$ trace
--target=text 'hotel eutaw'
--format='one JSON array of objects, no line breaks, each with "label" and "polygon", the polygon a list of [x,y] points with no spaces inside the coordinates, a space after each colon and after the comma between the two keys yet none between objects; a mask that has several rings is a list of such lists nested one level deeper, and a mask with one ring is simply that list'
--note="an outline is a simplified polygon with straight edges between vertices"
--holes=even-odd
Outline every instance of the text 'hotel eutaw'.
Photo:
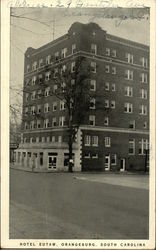
[{"label": "text 'hotel eutaw'", "polygon": [[[73,146],[74,171],[105,170],[144,170],[149,144],[149,47],[145,45],[111,35],[94,23],[85,24],[75,23],[70,28],[68,33],[53,41],[37,49],[32,48],[28,48],[25,54],[25,58],[23,96],[23,111],[21,143],[16,153],[15,160],[17,164],[40,170],[49,171],[54,170],[67,171],[68,157],[68,150],[66,134],[66,105],[54,95],[50,95],[59,87],[51,80],[58,72],[60,62],[71,67],[71,72],[74,71],[75,61],[78,57],[82,56],[86,58],[91,68],[91,73],[89,83],[91,93],[101,93],[92,99],[92,104],[89,111],[87,112],[83,123],[79,128],[76,139]],[[101,109],[96,107],[100,104]]]}]

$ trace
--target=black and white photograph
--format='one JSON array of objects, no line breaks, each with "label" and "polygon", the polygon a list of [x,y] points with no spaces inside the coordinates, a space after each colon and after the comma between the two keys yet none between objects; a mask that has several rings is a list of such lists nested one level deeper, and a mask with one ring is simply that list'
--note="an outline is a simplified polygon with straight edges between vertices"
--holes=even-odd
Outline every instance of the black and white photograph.
[{"label": "black and white photograph", "polygon": [[[153,142],[154,135],[155,113],[154,87],[155,79],[151,69],[155,62],[152,58],[151,47],[155,55],[151,31],[154,1],[149,1],[150,5],[145,5],[145,1],[128,1],[124,8],[119,1],[97,1],[97,5],[87,2],[77,1],[73,7],[71,1],[57,1],[54,6],[53,1],[21,1],[8,1],[8,40],[9,48],[6,62],[5,72],[2,84],[3,115],[8,112],[8,135],[6,142],[8,152],[6,158],[2,158],[2,177],[6,180],[2,187],[2,225],[5,225],[5,233],[2,226],[2,248],[13,247],[21,248],[86,249],[154,249],[155,244],[154,239],[155,229],[154,204],[155,198],[154,194],[155,176],[154,152],[155,146]],[[2,133],[7,130],[2,125]],[[8,91],[8,98],[3,92]],[[3,220],[3,213],[8,220]],[[6,194],[5,203],[3,190]]]}]

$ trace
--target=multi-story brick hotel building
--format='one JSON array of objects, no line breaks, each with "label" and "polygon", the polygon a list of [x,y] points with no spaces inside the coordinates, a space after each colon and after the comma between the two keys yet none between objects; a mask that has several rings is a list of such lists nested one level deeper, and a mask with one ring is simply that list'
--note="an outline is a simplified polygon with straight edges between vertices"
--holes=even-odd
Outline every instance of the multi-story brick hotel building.
[{"label": "multi-story brick hotel building", "polygon": [[[60,170],[67,171],[68,145],[66,139],[65,108],[64,103],[55,96],[49,93],[56,90],[57,86],[51,79],[51,75],[58,71],[58,66],[60,61],[71,66],[71,72],[74,71],[75,61],[77,57],[84,56],[91,66],[90,85],[90,92],[100,92],[99,97],[93,99],[91,109],[86,115],[84,123],[81,125],[77,134],[77,138],[73,146],[74,167],[73,171],[98,170],[143,170],[145,166],[146,155],[149,145],[149,47],[145,45],[111,35],[94,23],[85,24],[75,23],[70,28],[68,33],[53,41],[37,49],[32,48],[28,48],[25,54],[23,107],[22,137],[20,146],[16,152],[16,164],[25,165],[31,168],[34,167],[41,170]],[[96,102],[100,102],[103,108],[96,109]]]}]

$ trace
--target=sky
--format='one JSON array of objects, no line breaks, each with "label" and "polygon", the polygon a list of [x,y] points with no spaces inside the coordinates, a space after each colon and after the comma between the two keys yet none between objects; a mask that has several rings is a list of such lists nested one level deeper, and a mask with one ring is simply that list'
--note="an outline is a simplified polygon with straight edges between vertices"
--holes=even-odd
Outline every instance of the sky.
[{"label": "sky", "polygon": [[[77,22],[85,23],[94,22],[98,24],[103,29],[107,31],[107,33],[131,40],[137,42],[149,45],[150,41],[150,25],[148,11],[143,12],[143,10],[135,12],[134,10],[130,9],[92,8],[71,8],[67,9],[57,8],[18,8],[11,8],[10,29],[10,46],[11,50],[10,71],[10,85],[12,89],[10,95],[11,103],[22,103],[22,96],[17,89],[22,89],[24,73],[24,54],[27,48],[30,47],[37,48],[67,33],[72,23]],[[19,17],[14,17],[15,15]]]}]

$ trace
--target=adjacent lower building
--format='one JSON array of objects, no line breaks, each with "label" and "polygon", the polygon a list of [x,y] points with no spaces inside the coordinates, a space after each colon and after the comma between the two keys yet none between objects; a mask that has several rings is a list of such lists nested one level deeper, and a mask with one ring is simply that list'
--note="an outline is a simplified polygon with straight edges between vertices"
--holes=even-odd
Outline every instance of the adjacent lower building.
[{"label": "adjacent lower building", "polygon": [[71,75],[75,68],[75,62],[78,57],[85,57],[91,68],[91,73],[89,81],[90,93],[96,93],[96,98],[92,98],[90,110],[86,114],[84,121],[79,128],[73,148],[74,171],[107,171],[144,170],[147,165],[147,154],[149,154],[149,47],[145,45],[111,35],[94,23],[85,24],[77,23],[73,23],[67,34],[37,49],[32,48],[28,48],[25,54],[23,97],[23,115],[21,143],[16,151],[15,156],[17,165],[25,166],[36,169],[47,171],[67,171],[68,167],[68,152],[66,118],[66,110],[65,103],[60,100],[55,95],[51,95],[58,87],[52,79],[56,77],[59,70],[59,64],[62,63],[65,70],[67,64],[71,68]]}]

